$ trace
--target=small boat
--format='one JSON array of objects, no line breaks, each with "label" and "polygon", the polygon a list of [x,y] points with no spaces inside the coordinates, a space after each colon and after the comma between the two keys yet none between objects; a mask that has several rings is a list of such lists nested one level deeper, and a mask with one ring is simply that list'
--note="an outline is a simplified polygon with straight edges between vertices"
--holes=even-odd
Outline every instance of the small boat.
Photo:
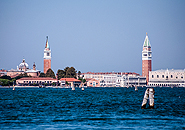
[{"label": "small boat", "polygon": [[84,91],[84,87],[82,87],[82,91]]}]

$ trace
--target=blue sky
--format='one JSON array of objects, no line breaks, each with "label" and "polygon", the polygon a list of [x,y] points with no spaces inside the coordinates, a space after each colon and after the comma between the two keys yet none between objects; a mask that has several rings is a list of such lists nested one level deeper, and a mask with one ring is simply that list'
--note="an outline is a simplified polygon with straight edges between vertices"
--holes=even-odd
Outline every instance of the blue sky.
[{"label": "blue sky", "polygon": [[36,63],[37,69],[43,71],[43,55],[46,40],[46,36],[49,36],[49,42],[52,53],[52,68],[55,72],[59,69],[63,69],[67,66],[71,67],[71,66],[75,67],[77,71],[86,72],[110,72],[114,71],[129,72],[135,72],[141,74],[142,68],[142,62],[141,57],[142,47],[147,31],[152,48],[152,70],[165,69],[185,69],[185,0],[180,0],[176,1],[172,0],[158,0],[152,1],[144,0],[142,1],[134,0],[66,0],[2,0],[0,2],[0,69],[8,69],[15,68],[20,64],[24,57],[31,69],[34,62]]}]

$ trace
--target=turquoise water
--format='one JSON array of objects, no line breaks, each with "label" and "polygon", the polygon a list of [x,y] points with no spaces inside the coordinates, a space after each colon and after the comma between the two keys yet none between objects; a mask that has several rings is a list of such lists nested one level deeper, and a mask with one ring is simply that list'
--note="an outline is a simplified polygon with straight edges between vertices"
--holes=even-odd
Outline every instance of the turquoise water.
[{"label": "turquoise water", "polygon": [[155,88],[155,109],[141,109],[141,105],[146,88],[141,88],[137,91],[134,90],[134,88],[87,88],[83,91],[77,87],[75,91],[70,90],[72,89],[50,88],[16,88],[14,92],[11,88],[2,88],[0,91],[0,129],[185,129],[185,88]]}]

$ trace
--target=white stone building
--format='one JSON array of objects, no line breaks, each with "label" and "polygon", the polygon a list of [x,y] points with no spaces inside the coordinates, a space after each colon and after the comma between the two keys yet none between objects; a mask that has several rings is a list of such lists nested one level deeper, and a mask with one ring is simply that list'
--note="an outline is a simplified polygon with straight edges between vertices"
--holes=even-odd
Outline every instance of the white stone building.
[{"label": "white stone building", "polygon": [[21,74],[25,74],[25,72],[28,76],[37,77],[39,76],[41,71],[40,70],[36,70],[36,66],[34,62],[33,67],[33,69],[29,69],[29,67],[27,63],[26,64],[25,59],[23,59],[22,63],[19,64],[19,66],[17,66],[17,69],[12,69],[7,71],[7,76],[13,77],[12,78],[17,76]]},{"label": "white stone building", "polygon": [[98,80],[100,83],[100,87],[124,87],[134,85],[145,86],[146,84],[146,77],[141,77],[139,74],[135,73],[127,72],[129,73],[123,72],[95,72],[97,73],[90,72],[86,72],[88,73],[83,73],[82,72],[81,77],[85,77],[83,78],[86,79],[92,78]]},{"label": "white stone building", "polygon": [[147,85],[152,86],[185,86],[185,69],[183,70],[170,70],[166,69],[168,70],[162,70],[150,71],[149,74],[149,84]]},{"label": "white stone building", "polygon": [[120,76],[118,75],[116,83],[116,86],[120,87],[133,86],[146,86],[146,77],[138,76],[130,76],[126,75]]}]

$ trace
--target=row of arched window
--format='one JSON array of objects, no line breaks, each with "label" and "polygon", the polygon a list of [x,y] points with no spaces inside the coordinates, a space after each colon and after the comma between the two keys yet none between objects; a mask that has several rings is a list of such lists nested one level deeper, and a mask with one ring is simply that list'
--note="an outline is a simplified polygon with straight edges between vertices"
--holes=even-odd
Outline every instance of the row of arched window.
[{"label": "row of arched window", "polygon": [[[153,75],[152,74],[152,78],[160,78],[158,77],[163,78],[169,79],[167,78],[173,78],[173,75],[170,75],[170,77],[162,75],[161,76],[157,75],[156,76],[156,77]],[[174,77],[177,79],[178,79],[178,76]],[[183,79],[183,76],[181,76],[181,79]]]},{"label": "row of arched window", "polygon": [[163,86],[161,87],[170,86],[180,86],[180,84],[149,84],[149,86]]}]

